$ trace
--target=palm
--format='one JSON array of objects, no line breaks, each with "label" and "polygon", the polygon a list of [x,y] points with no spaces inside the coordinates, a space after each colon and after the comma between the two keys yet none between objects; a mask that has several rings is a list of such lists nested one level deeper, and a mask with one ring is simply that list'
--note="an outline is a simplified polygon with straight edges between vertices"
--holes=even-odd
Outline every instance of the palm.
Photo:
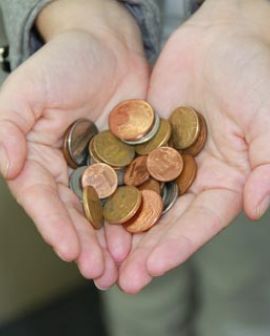
[{"label": "palm", "polygon": [[148,99],[164,117],[168,117],[173,108],[180,105],[189,105],[194,107],[205,116],[208,126],[209,135],[205,149],[197,158],[199,169],[197,178],[189,193],[181,197],[173,209],[149,232],[133,236],[133,247],[129,256],[122,265],[120,271],[120,285],[126,292],[137,292],[151,281],[152,277],[161,275],[182,263],[208,241],[228,225],[241,210],[243,200],[246,213],[254,220],[260,216],[260,203],[269,191],[269,184],[264,183],[270,176],[269,154],[268,144],[270,116],[264,113],[269,106],[267,88],[270,84],[269,69],[269,50],[264,46],[263,41],[259,42],[237,33],[233,27],[217,27],[205,30],[198,26],[195,19],[176,32],[166,45],[153,72]]},{"label": "palm", "polygon": [[[71,123],[80,118],[94,119],[101,128],[105,126],[106,115],[114,105],[123,99],[133,97],[145,97],[147,84],[147,69],[144,58],[126,48],[116,41],[113,49],[84,33],[66,33],[52,41],[14,73],[10,77],[4,86],[0,98],[2,104],[9,113],[1,118],[2,127],[1,131],[4,135],[13,134],[16,141],[10,142],[11,150],[14,154],[9,170],[10,178],[9,185],[16,198],[31,216],[46,241],[66,260],[76,259],[82,273],[88,278],[97,278],[103,275],[99,286],[107,286],[114,282],[117,275],[114,263],[108,253],[102,230],[97,234],[90,226],[82,214],[80,203],[73,193],[68,188],[68,170],[61,151],[64,132]],[[16,105],[12,104],[16,93]],[[20,153],[16,148],[20,144]],[[131,63],[134,71],[130,71]]]}]

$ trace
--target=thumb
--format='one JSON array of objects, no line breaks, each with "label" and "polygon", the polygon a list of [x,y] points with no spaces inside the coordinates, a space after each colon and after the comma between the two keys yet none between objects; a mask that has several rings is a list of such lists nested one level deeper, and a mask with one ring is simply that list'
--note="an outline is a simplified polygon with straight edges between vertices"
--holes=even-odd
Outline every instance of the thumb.
[{"label": "thumb", "polygon": [[270,203],[270,148],[269,144],[270,130],[270,121],[269,124],[266,122],[263,128],[268,128],[268,130],[264,130],[260,135],[253,140],[250,144],[249,154],[251,167],[252,170],[248,178],[244,188],[244,208],[246,213],[252,220],[256,220],[263,216],[269,207]]}]

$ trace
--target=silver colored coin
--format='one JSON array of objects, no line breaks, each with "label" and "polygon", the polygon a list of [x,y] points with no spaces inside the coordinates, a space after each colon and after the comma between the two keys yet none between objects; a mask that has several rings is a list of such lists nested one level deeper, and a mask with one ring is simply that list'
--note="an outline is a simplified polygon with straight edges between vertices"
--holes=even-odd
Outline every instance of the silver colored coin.
[{"label": "silver colored coin", "polygon": [[93,163],[91,163],[92,159],[91,156],[88,152],[88,155],[86,161],[86,165],[89,166]]},{"label": "silver colored coin", "polygon": [[178,197],[178,187],[176,183],[174,182],[167,182],[169,183],[165,183],[162,193],[163,206],[163,210],[162,215],[163,215],[169,211],[174,205],[175,204]]},{"label": "silver colored coin", "polygon": [[125,184],[124,179],[125,173],[125,169],[123,168],[119,169],[117,169],[115,170],[117,175],[118,181],[118,186],[123,186]]},{"label": "silver colored coin", "polygon": [[155,113],[155,119],[153,127],[151,129],[145,136],[138,140],[134,141],[128,141],[120,140],[127,144],[132,145],[137,145],[145,143],[149,141],[155,136],[159,129],[160,125],[160,120],[159,116]]},{"label": "silver colored coin", "polygon": [[78,197],[82,202],[83,196],[83,191],[81,183],[81,179],[83,174],[88,167],[89,166],[82,166],[84,167],[80,167],[73,171],[70,177],[69,184],[69,185],[71,189]]},{"label": "silver colored coin", "polygon": [[69,131],[67,140],[68,150],[71,158],[78,166],[82,166],[86,164],[87,158],[89,154],[88,149],[89,143],[92,138],[99,132],[96,126],[92,121],[85,119],[80,119],[73,124]]}]

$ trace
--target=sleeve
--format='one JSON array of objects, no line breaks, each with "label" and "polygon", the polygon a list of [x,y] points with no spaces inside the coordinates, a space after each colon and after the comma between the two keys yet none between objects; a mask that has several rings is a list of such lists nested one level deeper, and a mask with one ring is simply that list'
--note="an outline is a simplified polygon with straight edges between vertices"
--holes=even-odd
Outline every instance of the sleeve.
[{"label": "sleeve", "polygon": [[[15,68],[41,47],[43,43],[37,32],[33,29],[35,20],[38,14],[51,0],[0,0],[0,7],[2,11],[5,29],[6,34],[9,46],[9,58],[12,70]],[[154,0],[117,0],[123,3],[125,7],[129,10],[139,24],[142,34],[146,54],[150,62],[154,60],[159,51],[160,20],[158,6],[156,5]]]}]

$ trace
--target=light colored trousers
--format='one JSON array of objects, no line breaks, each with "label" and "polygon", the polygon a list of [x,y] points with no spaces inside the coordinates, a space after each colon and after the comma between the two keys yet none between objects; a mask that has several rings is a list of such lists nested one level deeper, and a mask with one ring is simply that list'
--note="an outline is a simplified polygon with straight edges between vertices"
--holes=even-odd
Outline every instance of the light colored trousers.
[{"label": "light colored trousers", "polygon": [[270,233],[269,215],[267,214],[260,222],[254,223],[250,222],[242,216],[194,256],[185,264],[167,275],[156,280],[137,296],[127,296],[115,288],[103,294],[103,298],[110,336],[266,336],[270,336],[270,253],[269,249]]}]

